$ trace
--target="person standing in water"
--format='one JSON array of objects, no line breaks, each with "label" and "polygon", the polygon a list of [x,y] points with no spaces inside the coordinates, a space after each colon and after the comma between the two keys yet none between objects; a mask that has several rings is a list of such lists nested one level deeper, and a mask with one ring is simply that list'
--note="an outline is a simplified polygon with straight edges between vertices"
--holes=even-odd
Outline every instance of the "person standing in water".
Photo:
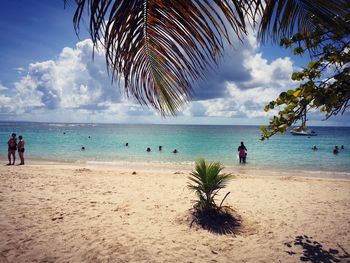
[{"label": "person standing in water", "polygon": [[[17,141],[16,134],[14,133],[12,133],[11,137],[8,141],[8,159],[9,163],[6,165],[14,165],[15,163],[15,158],[17,147]],[[11,155],[13,160],[11,163]]]},{"label": "person standing in water", "polygon": [[246,154],[247,148],[245,146],[243,141],[242,141],[240,146],[238,147],[239,163],[246,163],[246,159],[247,153]]},{"label": "person standing in water", "polygon": [[25,143],[25,141],[24,141],[22,136],[17,137],[19,138],[18,147],[18,153],[20,158],[20,162],[21,161],[19,165],[24,165],[24,155],[25,147],[24,149]]}]

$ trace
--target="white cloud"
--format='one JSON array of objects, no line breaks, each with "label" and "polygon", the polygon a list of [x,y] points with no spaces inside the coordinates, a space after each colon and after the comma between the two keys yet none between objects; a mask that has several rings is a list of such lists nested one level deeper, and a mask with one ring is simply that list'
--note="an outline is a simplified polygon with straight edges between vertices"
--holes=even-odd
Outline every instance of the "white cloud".
[{"label": "white cloud", "polygon": [[8,89],[8,88],[3,85],[2,84],[0,81],[0,91],[4,91]]},{"label": "white cloud", "polygon": [[5,105],[4,106],[9,104],[11,102],[11,98],[9,97],[4,96],[6,95],[0,95],[0,104],[1,106]]},{"label": "white cloud", "polygon": [[20,75],[24,74],[26,71],[23,67],[18,67],[13,69]]},{"label": "white cloud", "polygon": [[[95,49],[94,60],[92,60],[93,45],[91,40],[84,40],[77,43],[74,48],[64,47],[57,59],[30,64],[27,70],[21,69],[21,72],[27,71],[27,75],[22,77],[15,84],[15,94],[0,95],[0,114],[8,113],[20,116],[25,119],[33,120],[35,114],[36,120],[49,121],[68,121],[127,122],[160,120],[159,114],[152,109],[138,105],[132,100],[126,100],[116,83],[112,84],[106,70],[104,52]],[[268,116],[263,111],[264,105],[277,96],[281,90],[291,85],[290,76],[293,64],[289,58],[280,58],[269,63],[261,53],[256,53],[257,43],[254,35],[247,38],[244,43],[236,43],[233,49],[228,49],[222,62],[217,71],[208,76],[207,80],[203,81],[196,93],[194,100],[184,107],[184,111],[178,115],[188,117],[258,118]],[[7,89],[0,84],[0,90]]]},{"label": "white cloud", "polygon": [[279,95],[281,91],[289,89],[295,86],[295,82],[291,81],[291,75],[293,71],[293,62],[289,57],[279,58],[269,62],[262,54],[257,51],[259,47],[254,29],[248,29],[249,33],[243,42],[235,41],[233,48],[227,47],[222,61],[215,72],[208,74],[205,80],[201,82],[194,97],[195,101],[189,104],[183,113],[185,116],[202,117],[210,116],[214,117],[243,118],[267,118],[277,111],[271,111],[266,114],[263,110],[265,105]]},{"label": "white cloud", "polygon": [[275,87],[283,87],[291,83],[290,77],[293,71],[293,66],[291,61],[289,57],[283,58],[279,58],[273,61],[269,64],[267,60],[263,58],[261,53],[255,54],[251,53],[246,56],[243,62],[244,67],[248,69],[252,77],[251,81],[248,82],[248,84],[253,85],[272,85]]},{"label": "white cloud", "polygon": [[230,99],[234,100],[237,104],[242,105],[248,102],[253,102],[259,104],[265,104],[272,100],[272,99],[277,97],[279,93],[279,90],[275,88],[271,87],[255,87],[250,89],[242,90],[238,88],[236,84],[232,83],[228,83],[227,86],[230,95]]},{"label": "white cloud", "polygon": [[235,49],[229,50],[217,72],[211,76],[204,82],[202,87],[204,90],[199,90],[198,100],[189,104],[186,108],[183,114],[186,116],[201,116],[237,118],[267,118],[277,113],[276,111],[264,112],[264,106],[279,95],[281,91],[291,88],[295,83],[290,78],[293,71],[293,63],[289,57],[279,58],[270,62],[267,59],[263,58],[263,54],[256,51],[258,47],[255,35],[251,34],[243,43],[236,43]]},{"label": "white cloud", "polygon": [[[64,47],[57,60],[52,60],[33,63],[28,66],[28,74],[15,83],[15,94],[10,98],[2,99],[2,108],[6,108],[11,112],[15,114],[21,114],[40,108],[48,110],[81,109],[87,108],[91,110],[97,109],[99,103],[104,102],[118,103],[121,99],[120,91],[113,85],[107,73],[106,68],[104,53],[95,49],[94,60],[92,60],[93,45],[91,40],[85,40],[78,43],[75,48]],[[0,90],[5,90],[6,88],[0,85]],[[10,107],[14,102],[17,107]]]}]

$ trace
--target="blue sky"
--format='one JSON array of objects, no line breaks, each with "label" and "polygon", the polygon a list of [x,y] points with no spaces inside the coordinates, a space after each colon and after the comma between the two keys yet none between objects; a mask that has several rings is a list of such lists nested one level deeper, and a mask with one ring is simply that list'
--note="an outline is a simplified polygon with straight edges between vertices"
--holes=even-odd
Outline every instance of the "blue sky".
[{"label": "blue sky", "polygon": [[[64,9],[63,0],[52,1],[22,0],[3,0],[0,12],[0,84],[0,121],[8,120],[68,122],[148,123],[235,124],[266,124],[270,115],[263,112],[263,106],[282,92],[297,85],[290,80],[291,73],[307,62],[307,58],[294,57],[290,51],[271,44],[259,45],[252,33],[242,43],[236,42],[234,48],[226,49],[226,54],[215,72],[209,73],[207,79],[197,83],[193,101],[186,105],[176,118],[163,119],[154,110],[142,107],[130,99],[126,99],[116,83],[112,85],[106,70],[103,52],[97,52],[94,61],[92,61],[92,45],[86,29],[82,28],[78,38],[75,33],[72,21],[74,10],[72,6]],[[346,125],[346,118],[338,117],[322,123],[322,115],[315,113],[308,117],[313,125]]]}]

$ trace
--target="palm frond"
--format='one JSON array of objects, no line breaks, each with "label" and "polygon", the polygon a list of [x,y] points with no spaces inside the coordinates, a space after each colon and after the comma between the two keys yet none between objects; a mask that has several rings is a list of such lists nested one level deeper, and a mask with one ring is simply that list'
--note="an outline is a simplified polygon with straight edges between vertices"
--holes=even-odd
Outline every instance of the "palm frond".
[{"label": "palm frond", "polygon": [[191,190],[195,191],[196,195],[198,196],[198,200],[196,204],[196,207],[201,210],[207,210],[213,208],[217,208],[217,205],[215,203],[215,197],[221,189],[225,187],[230,179],[232,178],[232,174],[222,174],[221,172],[224,168],[220,163],[216,162],[210,163],[208,165],[204,159],[200,159],[195,162],[195,171],[191,172],[188,178],[190,181],[187,186]]},{"label": "palm frond", "polygon": [[[336,17],[339,15],[345,14],[345,7],[348,0],[265,0],[265,7],[263,7],[262,17],[258,37],[263,40],[270,36],[274,40],[278,41],[283,37],[290,37],[297,32],[302,33],[307,33],[313,31],[318,22],[321,21],[326,24],[333,25],[336,23]],[[259,7],[263,6],[260,3]],[[259,0],[255,0],[255,1],[260,2]]]},{"label": "palm frond", "polygon": [[[74,18],[75,29],[79,31],[79,24],[86,11],[89,15],[89,28],[91,37],[95,45],[102,44],[106,50],[106,60],[114,81],[123,77],[125,84],[124,88],[127,95],[135,98],[142,104],[152,106],[163,114],[174,114],[179,110],[183,103],[191,97],[193,81],[203,76],[205,70],[218,60],[222,53],[225,38],[230,43],[230,38],[227,28],[228,24],[239,37],[245,33],[244,17],[241,0],[101,0],[74,0],[77,6]],[[70,0],[65,0],[66,4]]]}]

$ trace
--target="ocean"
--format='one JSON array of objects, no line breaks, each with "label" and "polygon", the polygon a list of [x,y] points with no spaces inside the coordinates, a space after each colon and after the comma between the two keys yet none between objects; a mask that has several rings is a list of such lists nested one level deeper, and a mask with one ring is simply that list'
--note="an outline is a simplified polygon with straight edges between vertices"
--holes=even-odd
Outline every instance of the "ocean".
[{"label": "ocean", "polygon": [[[5,122],[0,122],[0,158],[7,160],[7,140],[12,132],[17,132],[17,137],[22,134],[26,143],[26,159],[72,162],[101,163],[110,163],[122,161],[132,162],[183,163],[191,163],[200,157],[213,161],[218,161],[227,166],[238,167],[237,149],[241,141],[244,141],[248,151],[247,162],[246,166],[253,169],[284,169],[296,171],[313,171],[350,172],[350,127],[311,127],[319,135],[311,137],[294,136],[289,133],[277,135],[266,141],[259,141],[260,135],[259,126],[226,126],[204,125],[139,125],[117,124],[80,124]],[[344,145],[345,149],[340,151],[338,155],[334,155],[332,151],[335,145]],[[318,147],[317,152],[310,149],[314,144]],[[171,152],[175,149],[179,151],[175,154]],[[157,150],[162,145],[162,151]],[[151,152],[145,151],[149,147]],[[124,145],[128,143],[128,148]]]}]

